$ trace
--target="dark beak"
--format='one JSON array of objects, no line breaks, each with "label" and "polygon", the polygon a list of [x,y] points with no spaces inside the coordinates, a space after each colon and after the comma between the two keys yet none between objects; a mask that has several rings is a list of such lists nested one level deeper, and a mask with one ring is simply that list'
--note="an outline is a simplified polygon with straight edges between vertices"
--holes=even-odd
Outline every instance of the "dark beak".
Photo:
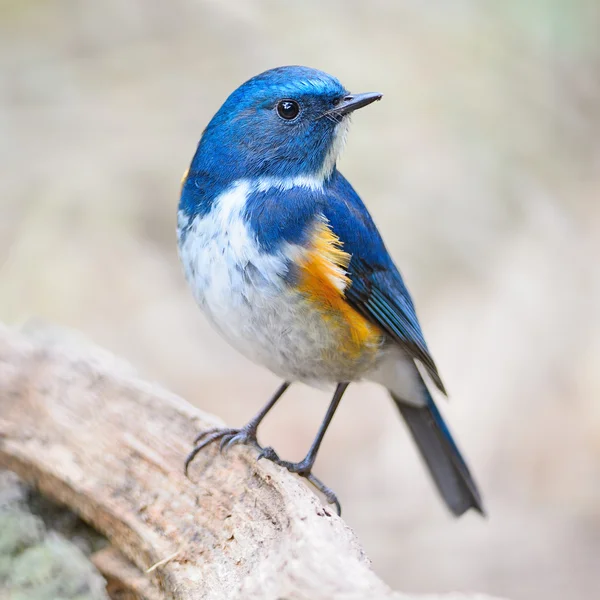
[{"label": "dark beak", "polygon": [[382,98],[382,94],[371,92],[370,93],[352,94],[346,96],[339,102],[340,103],[327,113],[340,116],[346,115],[358,109],[366,106]]}]

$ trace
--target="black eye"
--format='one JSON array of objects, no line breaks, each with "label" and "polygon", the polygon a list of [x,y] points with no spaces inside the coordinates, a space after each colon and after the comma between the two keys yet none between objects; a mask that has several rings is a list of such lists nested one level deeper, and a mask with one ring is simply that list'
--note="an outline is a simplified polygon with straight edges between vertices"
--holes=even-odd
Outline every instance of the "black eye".
[{"label": "black eye", "polygon": [[297,102],[293,100],[286,99],[281,101],[277,105],[277,111],[280,117],[287,120],[291,120],[295,118],[300,113],[300,108]]}]

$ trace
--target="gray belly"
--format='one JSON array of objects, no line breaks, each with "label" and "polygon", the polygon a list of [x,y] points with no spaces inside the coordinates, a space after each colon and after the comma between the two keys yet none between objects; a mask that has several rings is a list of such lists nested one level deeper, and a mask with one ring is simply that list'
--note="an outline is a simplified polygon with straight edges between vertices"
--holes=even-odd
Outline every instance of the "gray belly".
[{"label": "gray belly", "polygon": [[331,322],[298,292],[292,290],[281,276],[265,278],[251,263],[243,268],[230,268],[223,265],[202,275],[187,271],[188,280],[199,305],[212,324],[228,341],[232,346],[249,359],[266,367],[285,380],[300,381],[313,385],[360,380],[366,372],[374,367],[377,358],[373,351],[349,354],[341,351],[338,330],[331,327]]},{"label": "gray belly", "polygon": [[288,288],[286,283],[282,281],[280,286],[260,285],[246,282],[243,273],[239,281],[236,273],[226,290],[218,291],[214,282],[202,293],[198,294],[199,303],[208,318],[233,347],[251,360],[266,367],[285,380],[301,381],[314,385],[358,380],[375,365],[373,351],[351,356],[339,350],[340,339],[321,312],[317,311],[302,295]]}]

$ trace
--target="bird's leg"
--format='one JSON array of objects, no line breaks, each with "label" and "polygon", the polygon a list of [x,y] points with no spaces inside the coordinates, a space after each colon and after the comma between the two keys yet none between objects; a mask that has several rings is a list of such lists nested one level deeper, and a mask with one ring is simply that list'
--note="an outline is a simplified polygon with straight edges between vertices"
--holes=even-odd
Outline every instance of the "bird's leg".
[{"label": "bird's leg", "polygon": [[194,440],[194,449],[190,452],[185,461],[184,471],[187,476],[189,466],[195,457],[201,450],[215,441],[220,440],[220,450],[223,451],[237,444],[244,444],[251,445],[262,451],[262,447],[258,443],[256,435],[258,427],[261,422],[292,383],[288,382],[284,382],[261,410],[243,427],[239,429],[227,428],[212,428],[201,432]]},{"label": "bird's leg", "polygon": [[282,460],[272,448],[268,447],[261,450],[258,459],[265,458],[277,464],[286,468],[290,471],[304,477],[318,490],[325,495],[329,503],[335,504],[337,509],[338,514],[341,514],[341,507],[336,495],[331,489],[326,486],[317,478],[311,472],[319,449],[327,429],[340,402],[343,395],[349,384],[347,382],[338,384],[326,414],[315,438],[306,456],[302,461],[295,463]]},{"label": "bird's leg", "polygon": [[295,463],[281,460],[277,455],[273,449],[269,447],[262,450],[259,458],[266,458],[280,465],[285,467],[290,471],[305,477],[309,475],[316,459],[317,454],[327,429],[338,406],[345,391],[349,384],[347,383],[340,383],[336,388],[334,395],[318,432],[306,456],[302,461]]}]

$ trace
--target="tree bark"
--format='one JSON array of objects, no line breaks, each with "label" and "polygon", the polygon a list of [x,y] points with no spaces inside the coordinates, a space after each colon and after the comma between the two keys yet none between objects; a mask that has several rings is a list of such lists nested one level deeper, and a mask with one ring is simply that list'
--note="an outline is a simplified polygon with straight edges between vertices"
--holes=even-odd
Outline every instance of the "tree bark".
[{"label": "tree bark", "polygon": [[[131,597],[187,600],[196,599],[362,599],[406,597],[391,591],[371,570],[369,562],[352,531],[296,478],[268,461],[257,462],[255,450],[236,446],[223,457],[214,446],[199,454],[191,471],[191,481],[183,475],[183,461],[198,430],[219,424],[217,420],[156,385],[139,380],[129,366],[105,352],[44,329],[27,333],[0,327],[0,465],[12,470],[51,499],[68,506],[110,540],[114,550],[104,551],[93,560],[109,580],[126,590],[129,580]],[[117,550],[136,566],[128,565]]]}]

